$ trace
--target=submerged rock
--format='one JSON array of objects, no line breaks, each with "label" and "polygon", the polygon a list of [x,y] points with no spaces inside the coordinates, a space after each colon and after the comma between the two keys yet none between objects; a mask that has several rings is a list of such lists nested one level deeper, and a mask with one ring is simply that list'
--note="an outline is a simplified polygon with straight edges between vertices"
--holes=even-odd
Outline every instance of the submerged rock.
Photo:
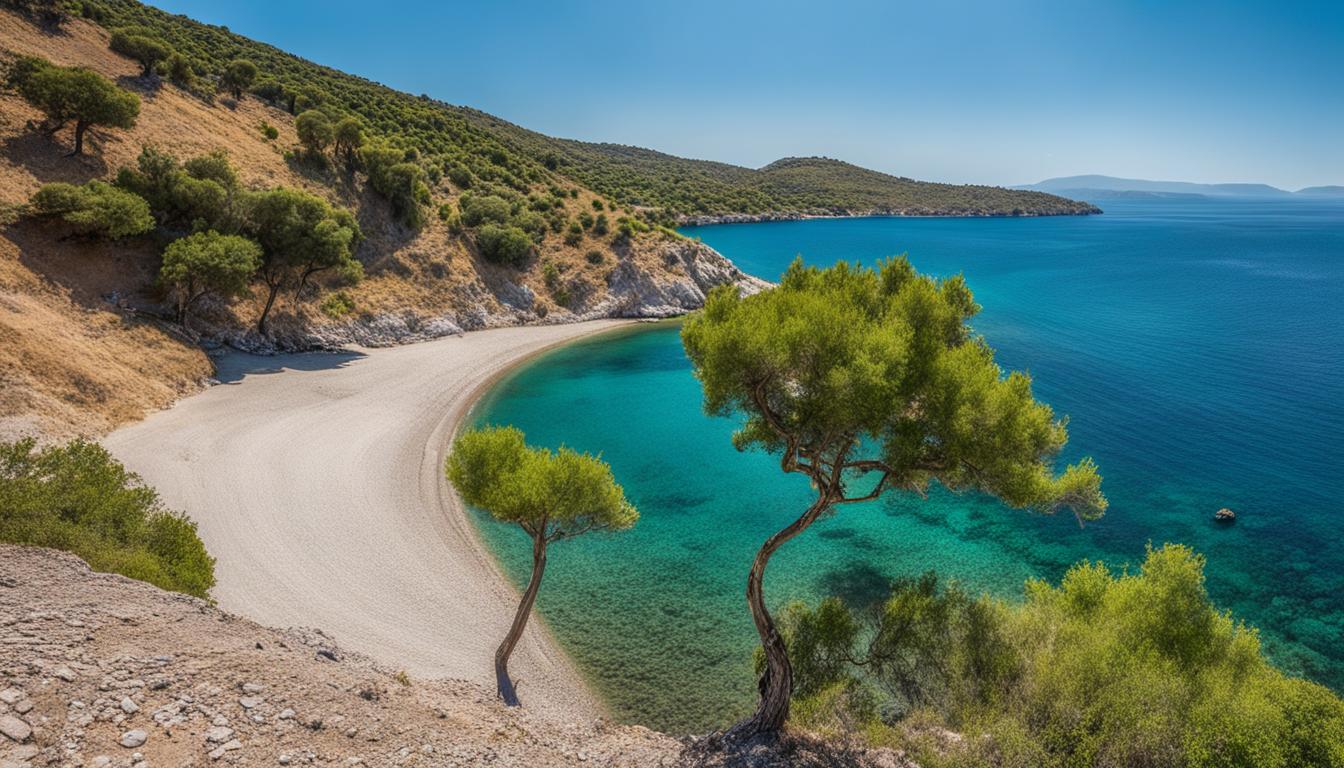
[{"label": "submerged rock", "polygon": [[1233,523],[1236,519],[1236,513],[1232,510],[1228,508],[1220,508],[1214,515],[1215,522],[1224,523]]}]

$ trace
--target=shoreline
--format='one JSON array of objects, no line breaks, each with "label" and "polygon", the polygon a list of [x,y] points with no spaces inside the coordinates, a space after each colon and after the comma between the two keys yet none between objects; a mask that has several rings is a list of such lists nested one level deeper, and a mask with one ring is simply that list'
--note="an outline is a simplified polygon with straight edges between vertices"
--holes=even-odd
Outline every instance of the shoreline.
[{"label": "shoreline", "polygon": [[[318,627],[344,646],[418,677],[466,679],[493,688],[493,651],[516,610],[518,594],[443,475],[442,463],[453,437],[490,387],[537,356],[578,339],[632,325],[633,321],[601,320],[574,324],[501,328],[397,347],[259,357],[234,353],[220,361],[219,384],[107,436],[101,442],[122,462],[156,488],[169,508],[185,511],[196,522],[209,551],[218,559],[214,597],[223,609],[275,627]],[[511,663],[526,709],[554,718],[578,722],[608,713],[589,681],[559,646],[542,617],[534,615]]]},{"label": "shoreline", "polygon": [[911,213],[875,210],[863,212],[829,213],[772,212],[757,214],[711,214],[681,217],[675,228],[739,224],[836,219],[887,218],[914,218],[947,219],[967,218],[976,219],[1001,218],[1036,218],[1102,215],[1104,210],[1094,205],[1088,204],[1091,208],[1084,210],[1047,212],[1026,211],[1019,213],[1006,212],[976,213],[972,212],[934,213],[929,212]]}]

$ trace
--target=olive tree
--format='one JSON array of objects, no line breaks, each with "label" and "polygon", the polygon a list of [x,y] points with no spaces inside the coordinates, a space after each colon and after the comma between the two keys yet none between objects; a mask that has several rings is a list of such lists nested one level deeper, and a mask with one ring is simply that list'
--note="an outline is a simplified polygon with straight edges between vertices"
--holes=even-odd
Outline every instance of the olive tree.
[{"label": "olive tree", "polygon": [[319,110],[311,109],[300,114],[294,122],[298,140],[313,156],[320,156],[334,140],[334,128],[328,116]]},{"label": "olive tree", "polygon": [[259,274],[268,289],[267,299],[258,321],[258,331],[266,335],[268,317],[281,288],[292,287],[297,298],[314,274],[334,270],[349,280],[358,280],[363,274],[362,265],[353,256],[353,250],[362,236],[354,216],[346,209],[333,207],[322,198],[294,189],[278,188],[252,195],[247,202],[246,231],[263,248],[263,259]]},{"label": "olive tree", "polygon": [[526,446],[523,432],[510,426],[468,431],[457,438],[447,461],[446,475],[467,503],[482,509],[501,521],[518,525],[532,541],[532,571],[509,630],[497,650],[494,662],[498,693],[507,706],[517,706],[520,702],[508,669],[509,657],[522,635],[539,590],[546,565],[548,544],[587,533],[628,529],[637,521],[638,513],[615,482],[609,466],[599,458],[564,448],[554,451]]},{"label": "olive tree", "polygon": [[38,216],[58,217],[72,226],[78,234],[115,240],[148,232],[154,228],[155,222],[148,203],[138,195],[98,180],[93,180],[81,186],[60,182],[45,184],[30,199],[31,210]]},{"label": "olive tree", "polygon": [[109,79],[91,70],[80,67],[59,67],[34,56],[17,60],[10,68],[8,81],[26,101],[44,113],[45,119],[43,130],[49,136],[74,121],[74,147],[70,155],[82,154],[85,134],[89,128],[96,126],[132,128],[139,113],[140,103],[138,95],[118,87]]},{"label": "olive tree", "polygon": [[173,53],[173,49],[164,41],[136,29],[119,29],[112,32],[109,43],[110,50],[136,60],[142,68],[141,76],[147,77],[153,73],[160,62],[166,61]]},{"label": "olive tree", "polygon": [[262,248],[256,243],[238,235],[224,235],[212,230],[191,235],[170,243],[164,251],[159,280],[165,285],[171,287],[176,295],[178,322],[185,322],[192,306],[204,296],[212,294],[228,299],[247,294],[249,281],[260,266],[262,259]]},{"label": "olive tree", "polygon": [[256,65],[247,59],[238,59],[231,62],[222,74],[219,83],[221,88],[232,93],[236,100],[241,100],[244,91],[250,87],[256,79],[258,72]]},{"label": "olive tree", "polygon": [[357,160],[359,151],[364,144],[365,138],[362,125],[358,118],[351,116],[347,116],[338,121],[333,128],[333,150],[336,156],[342,160],[348,172],[353,171]]},{"label": "olive tree", "polygon": [[742,298],[732,286],[713,290],[704,309],[685,322],[682,339],[702,388],[707,413],[745,417],[733,440],[739,450],[758,448],[779,455],[781,471],[806,475],[817,495],[800,516],[764,541],[752,562],[747,581],[747,601],[765,655],[756,713],[734,729],[739,736],[774,735],[787,721],[793,679],[786,646],[767,608],[762,584],[769,559],[782,545],[840,506],[872,500],[895,490],[923,495],[934,481],[953,491],[979,489],[1015,507],[1049,513],[1066,506],[1082,520],[1099,516],[1106,506],[1096,465],[1087,458],[1056,475],[1052,462],[1067,440],[1064,421],[1032,397],[1030,377],[1017,371],[1005,376],[988,345],[966,325],[979,308],[961,276],[939,281],[917,274],[905,257],[881,262],[876,271],[840,262],[828,269],[809,268],[796,259],[775,289]]}]

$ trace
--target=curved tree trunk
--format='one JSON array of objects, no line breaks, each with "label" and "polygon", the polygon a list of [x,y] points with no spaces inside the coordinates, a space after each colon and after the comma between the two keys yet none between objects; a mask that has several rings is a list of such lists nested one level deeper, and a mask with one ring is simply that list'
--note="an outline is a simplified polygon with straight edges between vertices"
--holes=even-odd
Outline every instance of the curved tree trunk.
[{"label": "curved tree trunk", "polygon": [[773,735],[783,727],[788,717],[792,685],[792,670],[785,645],[766,606],[763,591],[763,578],[769,559],[781,546],[811,525],[829,505],[829,494],[823,492],[801,517],[767,539],[756,555],[749,574],[747,589],[747,599],[765,656],[766,665],[758,682],[760,698],[755,715],[731,729],[734,735],[745,738],[757,735]]},{"label": "curved tree trunk", "polygon": [[529,583],[523,595],[509,631],[495,653],[495,670],[499,696],[507,706],[519,706],[521,702],[518,698],[515,687],[508,673],[507,664],[512,653],[524,630],[541,584],[546,562],[546,539],[540,535],[533,535],[533,567]]}]

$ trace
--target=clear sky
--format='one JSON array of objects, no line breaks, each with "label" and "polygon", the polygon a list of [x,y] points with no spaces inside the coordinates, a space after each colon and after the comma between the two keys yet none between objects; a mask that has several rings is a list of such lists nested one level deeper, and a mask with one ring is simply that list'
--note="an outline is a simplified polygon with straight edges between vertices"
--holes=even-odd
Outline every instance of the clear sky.
[{"label": "clear sky", "polygon": [[1205,182],[1254,181],[1285,187],[1344,183],[1344,2],[1248,1],[1058,2],[794,2],[583,0],[436,2],[425,0],[153,0],[153,4],[260,39],[307,58],[402,89],[481,109],[550,135],[640,145],[685,156],[758,166],[789,155],[827,155],[900,175],[939,181],[1014,184],[1083,173]]}]

